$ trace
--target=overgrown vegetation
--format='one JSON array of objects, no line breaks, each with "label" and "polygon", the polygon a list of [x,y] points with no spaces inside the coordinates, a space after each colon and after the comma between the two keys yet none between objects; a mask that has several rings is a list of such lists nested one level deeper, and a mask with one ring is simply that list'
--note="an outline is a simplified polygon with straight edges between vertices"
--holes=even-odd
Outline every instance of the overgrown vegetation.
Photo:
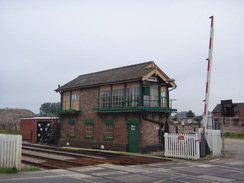
[{"label": "overgrown vegetation", "polygon": [[15,126],[17,125],[10,124],[6,124],[8,125],[0,125],[0,133],[5,134],[11,134],[18,135],[19,133],[19,129]]},{"label": "overgrown vegetation", "polygon": [[225,132],[224,135],[225,138],[229,138],[240,139],[244,139],[244,132]]},{"label": "overgrown vegetation", "polygon": [[0,173],[16,173],[19,171],[15,168],[0,168]]}]

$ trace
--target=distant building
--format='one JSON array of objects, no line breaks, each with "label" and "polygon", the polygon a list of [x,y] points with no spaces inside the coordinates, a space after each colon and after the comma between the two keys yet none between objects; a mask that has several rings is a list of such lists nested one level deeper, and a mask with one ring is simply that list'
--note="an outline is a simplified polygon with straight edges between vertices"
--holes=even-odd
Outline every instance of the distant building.
[{"label": "distant building", "polygon": [[[230,123],[234,126],[239,126],[237,125],[244,126],[244,103],[232,103],[235,105],[234,110],[235,116],[231,117],[226,117],[226,119],[224,123],[230,124],[228,123],[232,122]],[[222,104],[217,104],[215,108],[214,108],[212,112],[213,116],[215,122],[222,122],[221,105]]]},{"label": "distant building", "polygon": [[66,145],[89,148],[97,148],[117,150],[133,152],[146,152],[160,150],[162,149],[162,131],[168,130],[168,119],[171,113],[177,110],[171,108],[169,94],[172,89],[176,88],[175,81],[170,79],[153,61],[149,62],[112,69],[99,72],[82,75],[55,90],[61,94],[61,109],[59,112],[61,120],[61,127],[59,145],[63,146]]}]

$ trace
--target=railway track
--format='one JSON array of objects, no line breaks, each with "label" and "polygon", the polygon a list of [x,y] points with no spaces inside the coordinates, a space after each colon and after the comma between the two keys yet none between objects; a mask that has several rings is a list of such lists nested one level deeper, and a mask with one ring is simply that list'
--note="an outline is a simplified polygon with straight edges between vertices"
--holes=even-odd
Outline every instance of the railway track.
[{"label": "railway track", "polygon": [[43,168],[44,169],[50,169],[67,168],[94,165],[104,164],[106,163],[108,164],[125,165],[123,166],[130,165],[147,164],[163,162],[168,160],[160,158],[153,158],[136,156],[132,156],[114,153],[109,153],[100,151],[82,150],[73,150],[61,148],[45,146],[37,145],[23,145],[22,150],[23,148],[22,155],[22,163]]}]

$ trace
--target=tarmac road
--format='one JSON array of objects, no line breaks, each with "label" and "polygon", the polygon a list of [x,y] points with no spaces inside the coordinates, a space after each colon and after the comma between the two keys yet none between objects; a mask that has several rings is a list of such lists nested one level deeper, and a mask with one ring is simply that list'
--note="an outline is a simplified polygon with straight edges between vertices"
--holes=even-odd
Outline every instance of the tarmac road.
[{"label": "tarmac road", "polygon": [[203,161],[183,160],[175,160],[167,162],[154,164],[144,165],[123,166],[106,164],[95,166],[80,167],[76,168],[40,171],[32,172],[20,172],[16,174],[0,174],[0,183],[67,183],[83,183],[97,182],[102,183],[123,182],[140,183],[181,182],[197,182],[195,183],[208,182],[244,182],[244,165],[243,156],[244,140],[240,141],[226,140],[225,145],[226,153],[230,155],[228,158],[222,158]]},{"label": "tarmac road", "polygon": [[231,158],[238,159],[244,161],[244,139],[225,139],[225,149],[227,154],[230,155]]}]

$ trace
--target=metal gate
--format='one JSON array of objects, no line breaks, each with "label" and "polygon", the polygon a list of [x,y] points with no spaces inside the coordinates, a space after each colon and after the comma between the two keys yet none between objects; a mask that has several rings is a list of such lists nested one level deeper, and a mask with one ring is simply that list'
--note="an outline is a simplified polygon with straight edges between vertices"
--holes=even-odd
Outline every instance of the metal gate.
[{"label": "metal gate", "polygon": [[190,159],[199,159],[200,157],[200,151],[199,144],[201,140],[201,135],[200,133],[192,134],[181,134],[165,133],[164,138],[165,136],[165,157],[181,158]]}]

